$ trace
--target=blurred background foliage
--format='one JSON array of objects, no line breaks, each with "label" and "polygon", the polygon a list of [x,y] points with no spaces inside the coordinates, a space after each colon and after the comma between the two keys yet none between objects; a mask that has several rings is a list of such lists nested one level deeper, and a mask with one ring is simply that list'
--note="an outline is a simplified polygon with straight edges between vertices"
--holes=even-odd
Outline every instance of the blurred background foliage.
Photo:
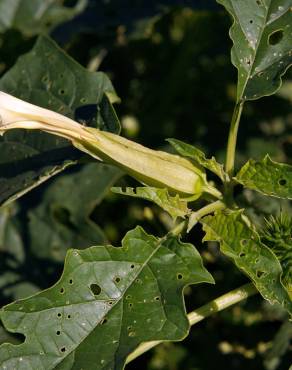
[{"label": "blurred background foliage", "polygon": [[[20,55],[30,50],[39,32],[46,32],[71,56],[91,71],[101,70],[109,75],[121,100],[115,107],[122,124],[122,135],[153,148],[169,149],[164,138],[175,137],[200,147],[209,155],[215,155],[217,159],[223,161],[228,130],[236,93],[236,71],[230,62],[231,41],[228,36],[230,18],[213,0],[159,1],[151,0],[91,0],[74,14],[62,18],[65,7],[72,10],[77,1],[52,1],[58,7],[27,29],[29,19],[0,28],[0,75],[4,74],[15,62]],[[155,206],[141,200],[123,197],[110,192],[111,185],[136,185],[133,181],[111,167],[86,162],[53,178],[18,201],[0,210],[0,305],[32,294],[53,284],[60,276],[67,248],[82,248],[101,243],[119,244],[125,232],[139,224],[149,233],[162,235],[174,225],[169,216]],[[182,343],[165,343],[128,365],[127,369],[168,370],[244,369],[257,370],[287,369],[291,363],[291,325],[280,308],[265,303],[258,295],[197,325]],[[292,139],[292,70],[290,70],[280,91],[274,96],[246,104],[239,133],[237,160],[238,169],[249,157],[260,159],[268,152],[274,160],[291,163]],[[203,234],[199,225],[185,238],[196,245],[202,254],[206,266],[216,279],[216,286],[189,287],[185,292],[187,310],[191,310],[248,280],[220,253],[215,243],[201,244]],[[260,227],[265,216],[278,213],[281,209],[291,214],[291,203],[265,197],[248,190],[242,191],[238,188],[238,203],[247,209],[249,215]],[[0,326],[0,342],[7,341],[17,342],[22,339],[6,333]],[[0,0],[0,8],[5,9],[7,1]]]}]

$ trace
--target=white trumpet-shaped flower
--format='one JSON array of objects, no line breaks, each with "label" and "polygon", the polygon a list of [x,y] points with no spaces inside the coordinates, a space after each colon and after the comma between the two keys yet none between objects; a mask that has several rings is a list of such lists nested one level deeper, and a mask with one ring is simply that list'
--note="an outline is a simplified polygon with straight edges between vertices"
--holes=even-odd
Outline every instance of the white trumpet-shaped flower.
[{"label": "white trumpet-shaped flower", "polygon": [[208,185],[204,172],[186,159],[166,152],[152,150],[117,135],[97,129],[83,126],[71,119],[55,112],[34,105],[23,101],[3,92],[0,92],[0,135],[11,129],[35,129],[40,130],[69,139],[74,146],[92,156],[107,163],[113,164],[121,168],[127,173],[146,185],[167,188],[171,191],[185,196],[189,196],[194,199],[200,196],[203,191],[209,192],[220,198],[220,193],[215,189]]}]

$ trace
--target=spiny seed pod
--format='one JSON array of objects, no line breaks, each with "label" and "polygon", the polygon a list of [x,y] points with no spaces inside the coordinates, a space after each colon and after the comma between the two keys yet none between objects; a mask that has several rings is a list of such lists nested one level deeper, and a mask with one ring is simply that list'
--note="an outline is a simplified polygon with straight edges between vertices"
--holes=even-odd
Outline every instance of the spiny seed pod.
[{"label": "spiny seed pod", "polygon": [[292,299],[292,218],[285,214],[281,213],[279,216],[275,217],[271,216],[266,220],[266,224],[261,233],[261,239],[265,245],[267,245],[275,254],[279,260],[283,270],[282,280]]},{"label": "spiny seed pod", "polygon": [[70,140],[74,146],[92,156],[107,163],[113,164],[119,167],[136,179],[146,185],[169,189],[172,192],[181,194],[185,197],[198,198],[204,191],[212,194],[217,197],[221,197],[221,193],[207,183],[205,173],[186,159],[178,156],[160,151],[151,150],[141,145],[114,134],[96,129],[85,127],[74,121],[64,116],[52,111],[25,102],[0,91],[0,134],[4,133],[8,130],[17,128],[42,130],[63,137]]}]

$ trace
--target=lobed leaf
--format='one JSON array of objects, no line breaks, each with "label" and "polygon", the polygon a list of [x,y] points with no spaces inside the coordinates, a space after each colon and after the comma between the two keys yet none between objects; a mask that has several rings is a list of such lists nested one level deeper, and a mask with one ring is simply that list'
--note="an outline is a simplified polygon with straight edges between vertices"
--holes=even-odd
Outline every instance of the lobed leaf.
[{"label": "lobed leaf", "polygon": [[170,214],[175,220],[178,216],[183,218],[191,211],[187,207],[187,202],[180,199],[179,195],[172,196],[168,194],[168,190],[166,189],[151,187],[142,187],[132,188],[128,187],[124,190],[120,187],[114,187],[110,189],[115,193],[128,196],[145,199],[153,202]]},{"label": "lobed leaf", "polygon": [[[101,72],[91,73],[75,62],[60,49],[50,38],[40,36],[33,49],[28,53],[20,57],[15,65],[0,79],[0,89],[26,101],[56,111],[74,119],[79,119],[85,124],[93,125],[114,132],[119,132],[120,126],[106,93],[110,96],[112,101],[118,100],[110,81],[105,74]],[[7,204],[71,165],[76,164],[81,155],[79,151],[74,149],[66,140],[41,132],[31,132],[20,130],[14,130],[5,134],[0,140],[0,204]],[[93,110],[94,116],[90,122]]]},{"label": "lobed leaf", "polygon": [[281,77],[292,63],[292,0],[216,0],[226,8],[228,12],[232,15],[234,22],[230,30],[230,35],[233,42],[232,55],[232,61],[234,65],[238,70],[238,78],[237,101],[258,99],[263,96],[275,93],[281,85]]},{"label": "lobed leaf", "polygon": [[212,172],[216,174],[222,181],[227,181],[229,176],[225,173],[223,165],[217,162],[215,158],[207,159],[205,155],[201,150],[197,148],[192,145],[188,144],[176,139],[168,139],[167,141],[172,145],[179,154],[185,157],[188,157],[192,159],[200,165]]},{"label": "lobed leaf", "polygon": [[281,280],[283,272],[280,262],[272,251],[260,241],[259,235],[252,229],[247,224],[242,215],[242,211],[234,211],[228,214],[219,213],[214,216],[208,216],[202,219],[203,228],[206,233],[203,241],[216,241],[220,242],[221,251],[229,257],[230,257],[237,267],[249,276],[263,297],[271,303],[278,303],[284,307],[292,314],[292,302],[287,291],[283,285]]},{"label": "lobed leaf", "polygon": [[53,287],[27,299],[13,303],[3,308],[1,312],[2,322],[9,331],[23,333],[26,337],[25,342],[17,346],[5,344],[0,347],[0,367],[8,369],[16,368],[20,370],[30,368],[41,370],[59,369],[114,370],[123,369],[127,355],[142,342],[153,340],[181,340],[188,334],[189,326],[182,297],[183,288],[187,285],[204,282],[213,283],[212,277],[203,266],[200,255],[192,245],[181,243],[174,235],[159,239],[145,233],[140,226],[126,234],[120,249],[109,246],[95,246],[82,251],[72,250],[68,252],[62,277]]},{"label": "lobed leaf", "polygon": [[261,161],[250,160],[241,168],[235,179],[236,181],[246,187],[257,191],[266,195],[287,199],[292,199],[292,166],[287,164],[278,163],[271,160],[268,155]]},{"label": "lobed leaf", "polygon": [[53,1],[33,0],[28,1],[22,0],[0,0],[0,32],[4,32],[9,29],[17,29],[27,36],[31,36],[48,32],[60,24],[70,20],[83,11],[87,4],[87,0],[78,0],[74,6],[75,7],[69,7],[62,4],[62,2],[54,0]]}]

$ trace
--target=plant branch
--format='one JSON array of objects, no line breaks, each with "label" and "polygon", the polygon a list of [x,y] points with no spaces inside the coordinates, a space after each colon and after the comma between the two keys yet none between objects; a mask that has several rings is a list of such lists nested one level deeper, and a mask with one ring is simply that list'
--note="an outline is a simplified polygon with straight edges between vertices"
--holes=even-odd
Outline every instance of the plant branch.
[{"label": "plant branch", "polygon": [[189,220],[187,232],[189,232],[198,222],[201,218],[209,214],[219,210],[225,209],[226,207],[225,203],[221,201],[217,201],[207,205],[199,210],[191,213]]},{"label": "plant branch", "polygon": [[235,155],[237,139],[237,136],[239,125],[244,103],[245,102],[241,101],[236,104],[233,114],[230,127],[228,141],[227,147],[226,164],[226,172],[232,177],[234,169]]},{"label": "plant branch", "polygon": [[[213,314],[231,306],[257,293],[258,291],[252,283],[249,283],[231,291],[225,294],[202,306],[196,310],[188,314],[188,318],[191,326],[199,322]],[[143,343],[127,357],[126,363],[130,362],[154,347],[163,342],[164,341],[153,341],[149,342]]]}]

